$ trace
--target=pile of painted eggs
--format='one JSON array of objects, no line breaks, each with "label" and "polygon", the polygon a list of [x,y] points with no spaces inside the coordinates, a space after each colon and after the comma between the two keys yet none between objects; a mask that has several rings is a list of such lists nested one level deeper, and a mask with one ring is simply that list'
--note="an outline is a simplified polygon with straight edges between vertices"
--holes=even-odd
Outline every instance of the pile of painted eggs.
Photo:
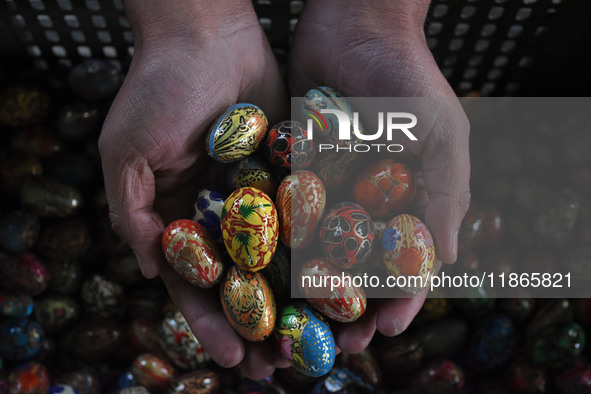
[{"label": "pile of painted eggs", "polygon": [[[364,314],[367,304],[364,288],[345,280],[333,290],[330,285],[303,287],[293,292],[290,275],[293,270],[315,282],[330,283],[330,277],[341,276],[351,279],[352,274],[367,269],[373,262],[394,276],[427,276],[432,273],[435,251],[429,230],[419,219],[406,213],[415,189],[412,173],[405,165],[388,158],[372,162],[356,175],[354,169],[355,155],[328,155],[316,151],[314,142],[302,123],[294,120],[282,121],[268,129],[268,120],[262,109],[252,104],[242,103],[231,106],[214,121],[207,134],[205,144],[208,155],[227,169],[228,179],[219,189],[207,188],[198,191],[192,219],[182,218],[169,224],[162,237],[162,247],[167,260],[179,275],[194,285],[207,289],[218,285],[222,307],[229,322],[240,336],[249,341],[264,341],[275,332],[276,344],[295,369],[306,375],[318,377],[329,372],[335,361],[335,344],[329,321],[352,323]],[[339,108],[353,118],[353,111],[340,93],[330,88],[322,87],[308,91],[301,112],[305,114],[328,108]],[[337,122],[329,117],[329,125],[316,131],[320,141],[337,143]],[[335,187],[347,185],[347,177],[352,177],[349,192],[335,191]],[[303,303],[286,302],[300,289]],[[376,236],[374,218],[380,220],[383,236]],[[296,253],[308,256],[304,262],[293,262]],[[407,286],[402,289],[414,294],[424,288]],[[326,210],[327,201],[332,205]]]},{"label": "pile of painted eggs", "polygon": [[[205,145],[213,160],[223,161],[228,177],[195,192],[194,216],[172,222],[163,235],[163,253],[178,274],[194,285],[219,293],[220,303],[234,329],[248,341],[271,341],[293,365],[262,381],[248,380],[237,370],[215,366],[180,312],[173,306],[160,280],[143,279],[133,253],[110,229],[96,144],[100,125],[121,80],[121,71],[108,61],[92,60],[72,69],[44,74],[28,73],[0,83],[0,393],[188,393],[389,392],[406,393],[591,393],[591,372],[585,338],[591,323],[588,299],[487,298],[478,293],[467,299],[429,298],[407,331],[393,338],[376,335],[366,350],[358,354],[336,354],[332,329],[359,319],[374,300],[367,300],[362,287],[339,287],[329,294],[320,287],[292,288],[291,271],[311,276],[320,282],[333,275],[350,275],[379,268],[392,275],[425,275],[432,267],[432,248],[425,225],[406,211],[415,189],[411,171],[406,165],[387,158],[365,166],[348,157],[320,156],[302,123],[286,121],[267,128],[265,114],[254,105],[239,104],[228,109],[212,126]],[[534,144],[522,145],[524,135],[473,135],[474,202],[460,232],[459,266],[481,271],[491,264],[511,270],[516,260],[550,268],[560,260],[583,270],[589,260],[591,182],[585,182],[591,161],[584,148],[589,138],[582,127],[574,130],[560,147],[548,136],[537,136]],[[338,93],[326,87],[309,91],[307,113],[329,103]],[[359,168],[348,191],[344,189],[352,168]],[[318,142],[335,140],[314,128]],[[342,109],[345,101],[332,102]],[[419,246],[415,238],[428,239]]]}]

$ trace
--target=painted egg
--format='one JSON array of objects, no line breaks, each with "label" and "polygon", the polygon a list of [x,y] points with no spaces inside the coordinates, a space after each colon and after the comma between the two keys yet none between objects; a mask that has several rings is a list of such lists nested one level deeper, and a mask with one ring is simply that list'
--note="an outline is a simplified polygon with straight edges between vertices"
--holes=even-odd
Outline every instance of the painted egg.
[{"label": "painted egg", "polygon": [[580,205],[578,195],[572,190],[566,189],[554,193],[547,198],[533,217],[533,229],[541,242],[561,246],[571,241],[574,227],[577,220]]},{"label": "painted egg", "polygon": [[[424,351],[420,343],[415,337],[404,334],[387,339],[380,345],[378,357],[381,365],[387,365],[390,370],[395,371],[399,374],[409,374],[417,370],[424,360]],[[396,376],[385,374],[384,378],[387,380]]]},{"label": "painted egg", "polygon": [[169,383],[175,376],[175,371],[173,366],[163,358],[151,353],[145,353],[136,357],[132,365],[132,373],[140,384],[150,390],[159,391],[165,389]]},{"label": "painted egg", "polygon": [[276,306],[274,297],[266,280],[260,273],[244,271],[233,265],[229,270],[220,288],[220,293],[224,312],[228,320],[236,331],[244,338],[250,341],[263,341],[271,334],[275,325],[276,315]]},{"label": "painted egg", "polygon": [[292,367],[306,375],[316,377],[322,376],[329,372],[335,362],[335,344],[332,332],[328,324],[319,314],[303,304],[296,304],[283,307],[275,331],[282,355],[288,359]]},{"label": "painted egg", "polygon": [[73,386],[61,384],[50,386],[46,393],[47,394],[80,394],[80,391],[77,390],[72,387]]},{"label": "painted egg", "polygon": [[578,324],[571,322],[552,324],[545,327],[539,331],[532,337],[530,337],[526,346],[528,357],[534,364],[547,368],[556,369],[566,367],[573,363],[576,358],[582,354],[586,341],[584,329]]},{"label": "painted egg", "polygon": [[3,216],[2,220],[0,220],[0,245],[5,251],[16,254],[25,252],[33,246],[37,240],[39,234],[40,226],[39,220],[36,216],[29,213],[25,213],[20,211],[13,211]]},{"label": "painted egg", "polygon": [[53,259],[75,259],[80,257],[91,247],[92,237],[90,229],[88,225],[84,220],[76,218],[66,218],[53,223],[42,230],[37,243],[37,248],[42,256]]},{"label": "painted egg", "polygon": [[203,226],[215,241],[221,241],[221,231],[220,226],[221,216],[226,196],[217,191],[204,188],[200,190],[196,199],[193,205],[193,213],[192,220]]},{"label": "painted egg", "polygon": [[370,348],[367,348],[360,352],[355,354],[342,353],[341,357],[342,365],[355,373],[365,382],[377,387],[381,386],[382,378],[381,368],[376,357]]},{"label": "painted egg", "polygon": [[148,388],[141,386],[134,386],[130,387],[124,388],[118,391],[117,394],[151,394],[151,392]]},{"label": "painted egg", "polygon": [[76,102],[78,103],[67,104],[62,107],[57,117],[56,124],[57,131],[62,138],[67,141],[81,141],[88,138],[100,130],[102,118],[99,108],[95,105],[85,102]]},{"label": "painted egg", "polygon": [[324,376],[314,387],[310,392],[310,394],[320,394],[343,393],[374,392],[376,391],[375,387],[363,381],[361,378],[348,368],[336,367],[331,369],[328,375]]},{"label": "painted egg", "polygon": [[268,132],[265,147],[265,153],[268,160],[276,166],[283,169],[302,169],[308,167],[311,163],[316,153],[314,144],[312,140],[308,138],[307,131],[301,123],[294,121],[289,120],[280,122],[272,127]]},{"label": "painted egg", "polygon": [[486,369],[490,369],[504,364],[510,357],[516,340],[514,327],[512,322],[508,317],[498,314],[494,314],[486,317],[480,324],[473,337],[470,351],[473,363],[479,367]]},{"label": "painted egg", "polygon": [[427,298],[426,298],[417,318],[423,321],[437,320],[442,318],[449,314],[452,309],[452,304],[449,299],[445,298],[438,297],[434,297],[436,291],[433,291],[434,294]]},{"label": "painted egg", "polygon": [[35,300],[35,319],[43,328],[47,332],[56,332],[66,327],[77,319],[80,312],[80,308],[78,304],[73,298],[62,295],[48,295]]},{"label": "painted egg", "polygon": [[10,156],[3,158],[0,162],[0,179],[5,189],[16,195],[18,195],[23,184],[32,176],[40,176],[43,172],[43,167],[40,159],[35,157]]},{"label": "painted egg", "polygon": [[507,380],[509,385],[513,390],[513,392],[522,393],[546,393],[548,380],[546,373],[543,369],[534,365],[524,357],[519,357],[513,360],[506,368],[508,375]]},{"label": "painted egg", "polygon": [[50,380],[47,368],[42,364],[38,362],[30,362],[17,367],[9,374],[7,391],[8,393],[33,394],[46,393],[50,386]]},{"label": "painted egg", "polygon": [[276,249],[278,238],[278,215],[272,200],[265,194],[256,188],[246,187],[234,191],[226,200],[222,214],[221,226],[224,243],[229,254],[234,262],[242,269],[254,272],[263,268],[269,264]]},{"label": "painted egg", "polygon": [[0,91],[0,123],[14,127],[20,127],[33,125],[41,123],[48,118],[51,107],[51,99],[49,95],[37,87],[31,86],[18,85],[8,87]]},{"label": "painted egg", "polygon": [[432,274],[435,257],[435,250],[432,237],[426,225],[417,218],[407,214],[402,214],[395,217],[389,222],[384,234],[382,241],[382,248],[384,251],[384,262],[390,274],[396,277],[420,277],[424,279],[422,285],[420,280],[407,280],[407,286],[400,286],[401,289],[411,293],[416,293],[420,291],[429,284],[430,275]]},{"label": "painted egg", "polygon": [[518,323],[522,323],[528,320],[531,316],[536,305],[536,301],[535,298],[525,298],[503,298],[498,300],[497,305],[499,310],[508,316],[514,321]]},{"label": "painted egg", "polygon": [[223,272],[223,264],[215,243],[203,226],[191,220],[180,219],[173,222],[166,227],[162,237],[162,248],[165,254],[167,260],[174,270],[186,280],[192,284],[202,288],[209,288],[215,285],[221,277]]},{"label": "painted egg", "polygon": [[291,289],[291,273],[290,250],[281,244],[278,244],[272,260],[270,264],[262,270],[260,272],[266,279],[271,287],[274,295],[278,298],[289,298]]},{"label": "painted egg", "polygon": [[159,342],[162,348],[177,367],[184,369],[194,370],[204,366],[205,363],[210,360],[209,354],[205,352],[203,347],[193,334],[187,322],[180,311],[176,311],[167,313],[160,326],[159,333]]},{"label": "painted egg", "polygon": [[83,368],[81,369],[72,371],[58,376],[55,380],[69,385],[83,394],[100,394],[100,384],[99,380],[95,374],[90,372],[88,368]]},{"label": "painted egg", "polygon": [[414,388],[417,392],[429,394],[452,393],[459,393],[465,383],[465,375],[463,370],[456,364],[452,361],[447,359],[432,362],[421,370],[416,377],[414,383]]},{"label": "painted egg", "polygon": [[266,116],[260,108],[251,104],[240,103],[230,107],[213,123],[208,132],[206,146],[207,152],[214,160],[225,163],[233,162],[243,159],[251,154],[256,150],[266,134],[268,123]]},{"label": "painted egg", "polygon": [[119,389],[120,389],[137,386],[139,384],[138,383],[130,369],[122,373],[119,377],[118,381],[118,385]]},{"label": "painted egg", "polygon": [[315,238],[319,223],[324,213],[326,202],[326,191],[322,182],[313,172],[303,171],[297,171],[285,177],[281,183],[278,190],[276,199],[278,212],[280,220],[280,236],[283,243],[287,246],[296,250],[305,248]]},{"label": "painted egg", "polygon": [[73,68],[68,75],[68,85],[75,94],[82,98],[92,100],[99,100],[109,98],[116,94],[122,82],[122,78],[121,67],[115,62],[104,59],[86,59]]},{"label": "painted egg", "polygon": [[96,320],[85,320],[80,322],[70,331],[68,331],[65,341],[73,355],[82,360],[90,362],[106,359],[123,346],[124,336],[124,332],[121,326],[106,319],[98,319]]},{"label": "painted egg", "polygon": [[0,294],[0,316],[5,317],[25,317],[30,316],[33,310],[33,300],[31,296],[27,295]]},{"label": "painted egg", "polygon": [[136,284],[142,281],[144,278],[141,272],[137,257],[134,253],[127,253],[127,254],[109,259],[107,263],[107,272],[113,277],[123,284],[128,285]]},{"label": "painted egg", "polygon": [[437,357],[451,357],[464,347],[467,341],[469,332],[468,326],[464,320],[453,318],[446,318],[429,323],[423,326],[413,334],[420,342],[425,358],[430,359]]},{"label": "painted egg", "polygon": [[65,259],[52,259],[47,262],[46,266],[49,273],[48,287],[53,291],[62,294],[73,293],[79,288],[82,278],[82,268],[79,262],[75,260]]},{"label": "painted egg", "polygon": [[371,165],[363,170],[357,178],[353,191],[354,201],[367,208],[366,209],[373,218],[381,218],[390,217],[405,208],[415,193],[414,178],[411,172],[404,164],[398,163],[391,159],[383,159],[378,162]]},{"label": "painted egg", "polygon": [[162,350],[159,340],[158,331],[160,322],[156,319],[144,317],[139,317],[132,320],[127,327],[127,336],[134,348],[138,350],[138,353],[151,352],[158,352]]},{"label": "painted egg", "polygon": [[33,126],[21,130],[15,134],[11,141],[10,145],[13,152],[17,154],[45,158],[50,157],[59,152],[64,150],[64,143],[58,139],[57,135],[52,129],[42,126]]},{"label": "painted egg", "polygon": [[266,163],[253,156],[250,156],[234,164],[227,174],[228,189],[235,190],[244,187],[252,187],[262,191],[270,197],[274,199],[277,188],[277,181],[271,169]]},{"label": "painted egg", "polygon": [[571,300],[563,298],[564,299],[552,299],[548,300],[541,305],[539,307],[529,322],[526,328],[526,333],[527,337],[531,338],[541,331],[544,327],[561,323],[567,323],[573,321],[573,305]]},{"label": "painted egg", "polygon": [[26,253],[18,256],[14,259],[6,255],[0,254],[0,283],[6,291],[17,294],[39,295],[47,288],[48,282],[48,275],[44,263],[31,253]]},{"label": "painted egg", "polygon": [[40,351],[40,343],[44,335],[42,328],[36,321],[25,318],[13,318],[0,323],[0,354],[3,358],[11,360],[24,360],[34,356]]},{"label": "painted egg", "polygon": [[[336,268],[330,265],[323,259],[312,259],[304,264],[301,271],[301,278],[302,292],[312,306],[325,316],[339,322],[351,322],[356,320],[364,314],[367,305],[367,301],[363,287],[356,286],[351,275]],[[339,278],[339,284],[333,283],[332,278]]]},{"label": "painted egg", "polygon": [[587,393],[591,392],[591,369],[588,363],[583,358],[578,358],[572,365],[557,372],[554,376],[554,382],[557,389],[562,393],[574,394],[579,393]]},{"label": "painted egg", "polygon": [[76,189],[66,184],[49,177],[41,176],[31,178],[24,183],[21,189],[21,203],[24,209],[29,211],[40,217],[65,217],[76,213],[80,208],[82,204],[82,194]]},{"label": "painted egg", "polygon": [[168,393],[173,394],[211,394],[218,393],[221,389],[222,385],[220,377],[215,372],[205,369],[195,371],[179,377],[171,381],[169,386]]},{"label": "painted egg", "polygon": [[124,295],[123,288],[119,283],[96,274],[84,282],[81,288],[81,295],[82,303],[86,312],[98,317],[109,317],[117,315],[121,310],[123,306],[123,301]]},{"label": "painted egg", "polygon": [[371,254],[374,235],[373,221],[364,208],[357,204],[352,202],[344,202],[336,205],[326,214],[320,226],[320,235],[321,249],[328,262],[340,268],[348,269],[358,264],[362,264],[366,262]]}]

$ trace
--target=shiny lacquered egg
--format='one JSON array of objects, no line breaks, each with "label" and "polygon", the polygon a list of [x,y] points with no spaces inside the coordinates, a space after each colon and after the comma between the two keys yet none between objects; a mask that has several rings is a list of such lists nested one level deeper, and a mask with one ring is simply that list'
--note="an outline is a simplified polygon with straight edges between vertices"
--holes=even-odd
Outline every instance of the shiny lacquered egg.
[{"label": "shiny lacquered egg", "polygon": [[326,214],[320,226],[320,235],[321,249],[327,261],[337,267],[347,269],[352,267],[357,264],[362,264],[366,262],[371,254],[374,235],[374,227],[372,219],[364,208],[357,204],[352,202],[344,202],[336,205]]},{"label": "shiny lacquered egg", "polygon": [[275,299],[265,278],[260,273],[244,271],[233,265],[228,271],[220,288],[220,294],[224,312],[228,320],[235,330],[244,338],[250,341],[261,341],[267,338],[272,332],[275,325],[276,315]]},{"label": "shiny lacquered egg", "polygon": [[268,133],[265,146],[265,152],[268,160],[276,166],[283,169],[300,168],[305,168],[309,166],[315,155],[315,148],[313,140],[309,139],[307,131],[300,122],[288,120],[280,122],[272,127]]},{"label": "shiny lacquered egg", "polygon": [[266,134],[268,123],[266,116],[260,108],[252,104],[240,103],[230,107],[223,113],[218,118],[211,126],[207,135],[206,144],[206,150],[210,157],[219,162],[228,163],[240,160],[248,156],[253,153],[264,138]]},{"label": "shiny lacquered egg", "polygon": [[304,304],[294,304],[283,308],[278,318],[275,334],[279,342],[282,355],[287,358],[294,369],[308,376],[319,377],[329,372],[335,362],[335,344],[333,335],[329,326],[320,315]]},{"label": "shiny lacquered egg", "polygon": [[[355,285],[354,281],[351,275],[332,266],[323,259],[319,258],[307,261],[302,267],[301,276],[302,291],[310,304],[325,316],[333,320],[340,322],[351,322],[356,320],[365,313],[367,301],[363,288]],[[338,278],[338,282],[331,279]]]},{"label": "shiny lacquered egg", "polygon": [[276,249],[278,237],[278,215],[272,200],[264,193],[257,189],[250,187],[244,187],[233,192],[226,200],[222,214],[221,226],[223,240],[229,254],[235,263],[242,269],[254,272],[263,268],[269,264]]},{"label": "shiny lacquered egg", "polygon": [[216,241],[221,241],[221,234],[220,223],[221,215],[226,196],[218,191],[205,188],[202,188],[198,193],[193,205],[193,211],[194,213],[192,219],[202,225],[212,237]]},{"label": "shiny lacquered egg", "polygon": [[416,278],[408,281],[405,287],[402,281],[397,281],[401,289],[411,293],[417,293],[428,285],[430,277],[433,273],[433,268],[435,257],[435,249],[433,239],[426,225],[417,218],[407,214],[402,214],[393,218],[386,227],[382,241],[382,246],[384,253],[384,262],[390,274],[396,277]]},{"label": "shiny lacquered egg", "polygon": [[223,270],[223,264],[214,241],[204,228],[199,224],[191,220],[180,219],[175,221],[168,225],[163,234],[162,239],[162,247],[167,260],[174,270],[186,280],[195,285],[204,288],[209,288],[216,284],[222,276]]}]

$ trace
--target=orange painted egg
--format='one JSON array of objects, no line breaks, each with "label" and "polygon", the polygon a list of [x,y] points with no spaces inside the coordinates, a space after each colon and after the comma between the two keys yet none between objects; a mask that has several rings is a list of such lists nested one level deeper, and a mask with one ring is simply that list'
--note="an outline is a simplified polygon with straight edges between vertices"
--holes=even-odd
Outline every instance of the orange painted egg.
[{"label": "orange painted egg", "polygon": [[355,282],[350,274],[342,271],[332,266],[324,259],[319,258],[307,261],[302,267],[301,276],[302,291],[310,304],[325,316],[339,322],[351,322],[356,320],[365,313],[367,301],[363,287],[355,285]]},{"label": "orange painted egg", "polygon": [[404,276],[408,278],[415,277],[416,279],[406,281],[407,286],[400,286],[404,281],[397,281],[401,289],[411,293],[417,293],[426,287],[432,274],[435,257],[435,248],[431,234],[426,225],[417,218],[407,214],[402,214],[395,217],[387,224],[382,241],[382,247],[384,251],[384,262],[390,274],[397,277]]},{"label": "orange painted egg", "polygon": [[406,166],[391,159],[383,159],[363,170],[357,178],[353,192],[355,201],[366,208],[370,215],[374,218],[384,218],[392,215],[404,209],[414,194],[415,187],[413,175]]},{"label": "orange painted egg", "polygon": [[168,262],[178,274],[191,283],[202,288],[209,288],[216,284],[222,276],[223,270],[223,265],[216,244],[204,228],[199,224],[191,220],[181,219],[175,221],[168,225],[163,234],[162,239],[162,247]]},{"label": "orange painted egg", "polygon": [[244,271],[233,265],[227,273],[224,281],[220,287],[220,294],[224,312],[228,320],[235,330],[244,338],[250,341],[263,341],[273,332],[276,318],[276,306],[274,297],[266,280],[261,273]]},{"label": "orange painted egg", "polygon": [[221,227],[223,240],[229,254],[235,263],[242,269],[254,272],[264,268],[270,263],[276,249],[278,238],[278,217],[276,209],[272,201],[266,194],[259,190],[251,187],[244,187],[235,191],[227,198],[222,212]]},{"label": "orange painted egg", "polygon": [[313,172],[307,171],[298,171],[285,177],[279,187],[276,201],[280,222],[280,237],[282,242],[287,246],[293,249],[302,249],[309,245],[316,235],[319,223],[324,213],[326,201],[326,190],[321,180]]}]

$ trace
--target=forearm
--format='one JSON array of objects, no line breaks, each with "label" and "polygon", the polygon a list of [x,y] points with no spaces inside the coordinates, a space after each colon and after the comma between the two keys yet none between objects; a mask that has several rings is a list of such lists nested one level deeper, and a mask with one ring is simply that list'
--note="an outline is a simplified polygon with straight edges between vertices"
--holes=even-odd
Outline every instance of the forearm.
[{"label": "forearm", "polygon": [[252,4],[251,0],[134,0],[124,0],[124,6],[134,32],[136,47],[140,47],[149,42],[165,43],[171,40],[188,40],[201,39],[212,36],[222,36],[233,33],[258,22]]}]

